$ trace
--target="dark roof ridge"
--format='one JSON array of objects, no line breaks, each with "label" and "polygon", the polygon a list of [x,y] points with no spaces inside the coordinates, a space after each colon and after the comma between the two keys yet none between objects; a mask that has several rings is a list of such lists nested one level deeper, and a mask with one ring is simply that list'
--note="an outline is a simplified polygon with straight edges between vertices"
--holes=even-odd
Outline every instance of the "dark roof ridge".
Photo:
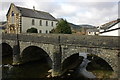
[{"label": "dark roof ridge", "polygon": [[48,13],[48,14],[50,13],[43,11],[35,10],[28,8],[19,6],[15,6],[18,8],[22,8],[35,11],[39,12]]},{"label": "dark roof ridge", "polygon": [[36,18],[41,19],[50,20],[57,21],[57,19],[51,15],[51,14],[47,12],[41,11],[36,10],[23,7],[16,6],[16,7],[20,12],[22,16],[27,17]]},{"label": "dark roof ridge", "polygon": [[102,25],[101,24],[101,29],[106,29],[104,30],[108,29],[117,24],[120,22],[120,19],[115,19],[117,20],[113,20]]}]

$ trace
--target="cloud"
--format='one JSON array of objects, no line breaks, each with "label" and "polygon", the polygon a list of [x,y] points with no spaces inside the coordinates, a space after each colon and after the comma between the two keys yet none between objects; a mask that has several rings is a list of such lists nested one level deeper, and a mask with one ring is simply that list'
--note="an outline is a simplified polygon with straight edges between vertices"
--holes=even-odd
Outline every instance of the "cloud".
[{"label": "cloud", "polygon": [[[20,0],[16,2],[16,0],[12,0],[12,3],[13,1],[15,5],[23,7],[30,8],[32,9],[34,5],[36,10],[45,11],[51,13],[54,17],[59,18],[64,18],[68,21],[72,23],[79,24],[91,24],[97,26],[109,21],[116,19],[117,19],[118,15],[118,3],[117,1],[119,0],[114,0],[114,3],[113,1],[111,2],[101,2],[97,0],[92,0],[93,1],[95,2],[90,2],[91,0],[89,1],[88,3],[88,0],[76,0],[78,1],[72,0],[58,0],[60,1],[52,0],[28,0],[30,1],[26,0]],[[6,14],[11,2],[11,1],[6,0],[2,2],[2,10],[0,16],[0,21],[5,20],[6,20],[5,18],[5,14]],[[104,0],[107,1],[108,1],[108,0]],[[110,1],[112,0],[109,0]]]},{"label": "cloud", "polygon": [[53,14],[58,17],[62,17],[66,19],[70,22],[72,22],[76,24],[91,24],[97,26],[102,24],[106,22],[108,22],[112,20],[117,19],[118,13],[118,8],[117,4],[119,3],[111,2],[78,2],[80,3],[76,2],[64,2],[66,3],[61,3],[61,7],[62,6],[58,11],[57,9],[54,13],[53,11]]},{"label": "cloud", "polygon": [[77,10],[76,6],[67,4],[59,4],[59,7],[53,12],[51,13],[57,17],[71,17],[73,14],[74,16],[74,14]]},{"label": "cloud", "polygon": [[61,0],[64,2],[119,2],[119,0]]}]

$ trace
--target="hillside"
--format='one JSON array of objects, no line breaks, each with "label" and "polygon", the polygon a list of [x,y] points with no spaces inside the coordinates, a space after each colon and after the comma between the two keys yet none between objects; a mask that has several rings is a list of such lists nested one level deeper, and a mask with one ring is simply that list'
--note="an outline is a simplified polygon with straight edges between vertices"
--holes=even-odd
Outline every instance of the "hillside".
[{"label": "hillside", "polygon": [[80,30],[82,28],[86,29],[97,28],[95,26],[89,25],[88,24],[76,25],[72,23],[69,23],[69,24],[71,27],[71,29],[79,31],[77,30]]}]

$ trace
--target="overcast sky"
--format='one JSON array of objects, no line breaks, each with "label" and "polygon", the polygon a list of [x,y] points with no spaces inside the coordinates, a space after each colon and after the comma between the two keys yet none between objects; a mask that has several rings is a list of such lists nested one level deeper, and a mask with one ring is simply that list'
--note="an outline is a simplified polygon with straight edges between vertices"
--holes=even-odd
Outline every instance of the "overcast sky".
[{"label": "overcast sky", "polygon": [[11,3],[13,3],[18,6],[29,8],[31,8],[32,9],[34,5],[35,7],[35,9],[38,10],[48,12],[51,14],[56,18],[63,18],[67,20],[69,22],[76,24],[88,24],[96,26],[101,25],[107,22],[114,20],[118,18],[118,1],[120,0],[75,0],[77,1],[73,0],[18,0],[20,1],[16,0],[1,0],[0,5],[0,21],[5,21],[6,19],[6,14],[8,10]]}]

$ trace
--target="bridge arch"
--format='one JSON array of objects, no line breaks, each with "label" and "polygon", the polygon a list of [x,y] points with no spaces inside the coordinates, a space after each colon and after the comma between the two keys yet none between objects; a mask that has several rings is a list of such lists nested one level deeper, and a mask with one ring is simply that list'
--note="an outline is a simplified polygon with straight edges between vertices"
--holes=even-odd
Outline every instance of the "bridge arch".
[{"label": "bridge arch", "polygon": [[[102,66],[102,69],[114,71],[112,65],[111,67],[110,63],[107,63],[109,62],[105,60],[107,59],[104,59],[100,56],[93,54],[88,54],[87,56],[87,60],[88,58],[91,62],[88,64],[87,68],[88,67],[89,70],[92,66],[93,69],[97,69],[96,66],[93,65],[98,64],[101,68]],[[90,66],[90,67],[89,68],[89,66]],[[99,69],[99,68],[98,67],[98,69]]]},{"label": "bridge arch", "polygon": [[2,56],[12,55],[13,54],[13,50],[11,46],[7,43],[1,43],[0,45],[2,48]]},{"label": "bridge arch", "polygon": [[76,68],[76,67],[82,63],[83,59],[83,57],[79,56],[79,53],[75,53],[71,55],[65,59],[64,60],[62,63],[62,71],[66,72],[65,71],[67,70]]},{"label": "bridge arch", "polygon": [[41,48],[37,46],[32,45],[27,47],[22,51],[22,53],[20,55],[23,62],[23,63],[33,61],[39,60],[43,61],[47,61],[47,62],[51,67],[52,63],[52,60],[49,55],[48,55],[46,51],[45,51]]},{"label": "bridge arch", "polygon": [[[114,62],[112,57],[108,57],[108,55],[106,55],[103,53],[99,54],[91,54],[94,55],[100,58],[106,62],[109,66],[109,68],[110,66],[112,70],[116,73],[117,71],[117,67],[116,69],[117,66],[115,62]],[[115,57],[115,56],[114,55],[114,57]],[[117,60],[116,59],[116,61],[117,61]]]},{"label": "bridge arch", "polygon": [[12,64],[13,58],[13,50],[11,46],[7,43],[4,43],[4,42],[0,44],[0,46],[2,50],[2,64]]},{"label": "bridge arch", "polygon": [[[71,53],[71,55],[67,56],[62,63],[62,70],[64,75],[66,75],[66,72],[68,74],[69,73],[72,75],[70,76],[76,75],[77,77],[77,75],[74,71],[76,71],[76,70],[81,63],[82,63],[83,59],[83,57],[78,54],[80,53]],[[88,71],[92,69],[94,71],[95,69],[95,71],[100,69],[101,70],[107,70],[113,72],[114,72],[114,68],[105,60],[107,59],[104,60],[103,58],[96,55],[91,54],[87,54],[87,60],[88,58],[91,62],[87,65],[87,69]],[[94,61],[90,60],[92,59],[92,57],[95,57],[93,59],[96,61]],[[72,71],[74,72],[72,74],[71,71]],[[97,63],[94,63],[95,62]]]},{"label": "bridge arch", "polygon": [[[107,57],[107,56],[101,53],[97,54],[92,54],[97,57],[98,57],[102,60],[106,62],[104,63],[107,63],[108,67],[112,69],[110,70],[114,70],[112,71],[116,72],[116,68],[114,62],[113,64],[114,60],[113,62],[112,59]],[[72,49],[68,52],[63,54],[62,56],[66,56],[62,58],[62,63],[66,60],[68,60],[66,59],[73,55],[77,53],[80,54],[78,53],[83,53],[87,54],[89,52],[85,51],[87,52],[83,52],[79,51],[79,48],[78,50],[76,49],[72,50]],[[90,52],[89,54],[91,54]]]}]

